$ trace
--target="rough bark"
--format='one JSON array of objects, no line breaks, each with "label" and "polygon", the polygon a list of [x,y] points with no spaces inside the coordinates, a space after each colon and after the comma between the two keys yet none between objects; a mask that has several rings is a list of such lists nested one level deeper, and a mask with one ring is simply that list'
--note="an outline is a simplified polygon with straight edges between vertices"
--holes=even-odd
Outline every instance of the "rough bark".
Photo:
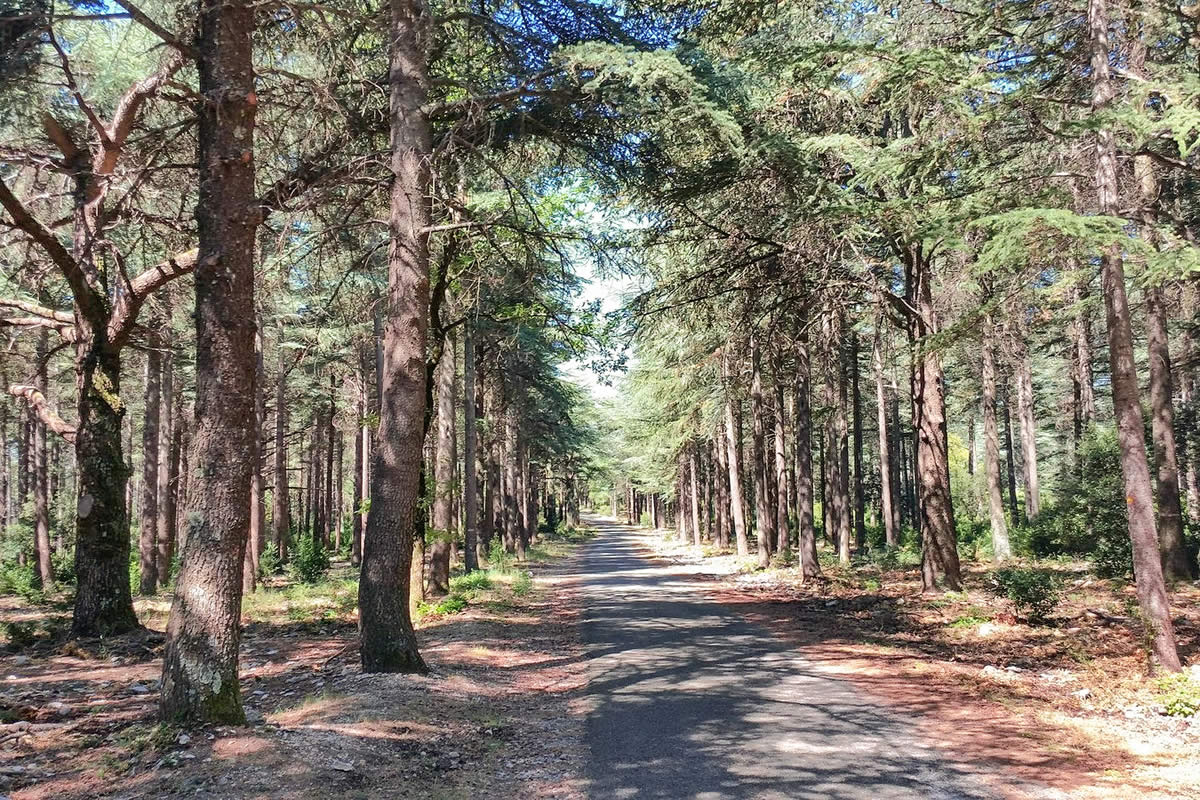
[{"label": "rough bark", "polygon": [[382,339],[383,368],[380,372],[380,427],[372,472],[371,507],[368,520],[359,595],[362,666],[368,672],[424,671],[409,613],[410,572],[421,469],[426,389],[425,343],[429,322],[429,257],[428,246],[431,140],[429,124],[421,110],[429,93],[426,53],[430,24],[429,8],[422,0],[392,0],[390,7],[390,98],[392,175],[389,268],[386,327]]},{"label": "rough bark", "polygon": [[702,543],[700,487],[701,480],[700,476],[699,457],[694,441],[689,443],[686,447],[690,476],[690,498],[692,530],[692,541],[695,546],[699,547]]},{"label": "rough bark", "polygon": [[[1154,516],[1152,487],[1145,447],[1143,421],[1133,349],[1133,340],[1120,244],[1115,243],[1101,251],[1101,268],[1106,310],[1113,403],[1125,490],[1128,527],[1132,545],[1136,589],[1144,622],[1153,641],[1153,651],[1160,665],[1166,670],[1177,671],[1181,668],[1161,564]],[[1106,0],[1089,0],[1087,19],[1091,59],[1092,107],[1094,112],[1101,113],[1109,106],[1115,94],[1110,75],[1108,30],[1109,22]],[[1120,216],[1117,178],[1117,154],[1114,134],[1109,128],[1101,127],[1096,130],[1095,149],[1098,210],[1103,215]]]},{"label": "rough bark", "polygon": [[264,425],[265,421],[263,343],[260,317],[256,317],[255,346],[255,389],[254,393],[253,440],[254,447],[250,491],[250,526],[247,545],[243,581],[243,592],[253,592],[258,582],[260,559],[265,546],[266,526],[265,491],[262,455]]},{"label": "rough bark", "polygon": [[226,0],[201,6],[197,50],[199,81],[199,197],[196,214],[200,243],[195,277],[196,385],[194,486],[189,498],[187,543],[168,626],[160,699],[163,718],[171,721],[243,723],[244,719],[238,681],[242,565],[249,526],[250,480],[257,452],[254,416],[256,386],[254,280],[256,230],[260,216],[254,193],[253,135],[256,105],[252,51],[254,9],[243,0]]},{"label": "rough bark", "polygon": [[922,540],[923,590],[936,590],[936,577],[940,573],[948,590],[961,590],[961,578],[949,477],[949,461],[945,409],[944,379],[940,355],[931,345],[930,337],[937,332],[937,312],[933,301],[932,270],[927,256],[920,245],[910,245],[906,251],[907,287],[911,304],[917,311],[911,320],[910,337],[914,348],[912,376],[912,391],[916,460],[916,482]]}]

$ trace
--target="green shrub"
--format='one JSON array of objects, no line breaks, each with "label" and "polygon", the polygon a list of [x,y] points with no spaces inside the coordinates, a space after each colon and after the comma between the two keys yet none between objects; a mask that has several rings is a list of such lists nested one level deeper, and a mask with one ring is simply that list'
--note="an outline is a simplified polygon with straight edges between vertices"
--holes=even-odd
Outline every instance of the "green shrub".
[{"label": "green shrub", "polygon": [[459,593],[464,593],[476,591],[485,590],[492,588],[492,579],[486,571],[477,570],[460,576],[455,576],[450,579],[450,588],[452,592]]},{"label": "green shrub", "polygon": [[433,609],[435,613],[446,615],[456,613],[466,608],[468,603],[467,599],[463,595],[452,593],[441,600]]},{"label": "green shrub", "polygon": [[32,601],[40,601],[42,597],[38,575],[32,566],[9,563],[0,568],[0,594],[17,595]]},{"label": "green shrub", "polygon": [[501,536],[494,536],[490,543],[488,554],[488,562],[489,566],[501,573],[509,571],[514,557],[505,550]]},{"label": "green shrub", "polygon": [[267,577],[279,574],[282,570],[283,564],[279,554],[278,548],[275,542],[269,542],[260,554],[259,559],[259,573],[261,577]]},{"label": "green shrub", "polygon": [[1200,714],[1200,681],[1191,679],[1187,673],[1175,673],[1159,678],[1155,683],[1167,716],[1188,717]]},{"label": "green shrub", "polygon": [[76,583],[76,577],[74,559],[74,553],[66,550],[65,552],[52,554],[51,559],[53,569],[56,582],[61,585],[70,585]]},{"label": "green shrub", "polygon": [[323,577],[329,567],[329,560],[328,555],[323,546],[310,536],[302,536],[296,543],[289,566],[289,573],[295,581],[306,583],[316,583]]},{"label": "green shrub", "polygon": [[512,591],[515,596],[526,596],[532,589],[533,583],[531,574],[525,570],[519,570],[512,583]]},{"label": "green shrub", "polygon": [[1048,571],[1021,567],[1012,567],[995,570],[989,577],[989,581],[996,594],[1007,597],[1018,611],[1026,614],[1031,620],[1038,621],[1044,620],[1055,608],[1059,602],[1061,582],[1058,577]]},{"label": "green shrub", "polygon": [[1115,432],[1110,428],[1094,426],[1086,432],[1078,447],[1078,467],[1069,460],[1056,482],[1057,503],[1043,509],[1032,524],[1014,531],[1013,541],[1019,551],[1041,558],[1061,554],[1086,557],[1092,561],[1098,575],[1111,579],[1132,576],[1132,555],[1125,510],[1125,493]]}]

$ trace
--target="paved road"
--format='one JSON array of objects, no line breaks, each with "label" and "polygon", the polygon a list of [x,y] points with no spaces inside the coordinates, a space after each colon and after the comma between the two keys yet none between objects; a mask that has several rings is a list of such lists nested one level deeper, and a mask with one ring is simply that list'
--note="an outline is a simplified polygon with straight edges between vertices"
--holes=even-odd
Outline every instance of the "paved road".
[{"label": "paved road", "polygon": [[825,675],[758,626],[705,597],[705,586],[683,567],[661,567],[638,554],[629,529],[595,517],[587,520],[602,533],[582,554],[580,581],[590,674],[587,738],[591,749],[589,793],[596,800],[667,798],[683,800],[783,799],[861,800],[991,798],[974,779],[917,739],[903,720],[882,712],[849,683]]}]

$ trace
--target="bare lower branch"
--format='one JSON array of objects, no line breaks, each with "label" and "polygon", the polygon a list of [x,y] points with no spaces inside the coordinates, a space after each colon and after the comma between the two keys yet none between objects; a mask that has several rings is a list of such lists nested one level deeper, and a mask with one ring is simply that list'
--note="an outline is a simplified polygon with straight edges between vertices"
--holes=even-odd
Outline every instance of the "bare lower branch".
[{"label": "bare lower branch", "polygon": [[50,406],[44,395],[35,386],[27,385],[14,385],[9,387],[9,393],[16,398],[23,398],[31,409],[49,430],[61,436],[69,442],[74,443],[76,436],[76,428],[61,418]]},{"label": "bare lower branch", "polygon": [[142,305],[155,291],[170,281],[194,271],[196,265],[198,251],[193,249],[172,257],[146,270],[127,283],[127,290],[116,299],[108,327],[109,341],[116,347],[123,346],[131,333]]}]

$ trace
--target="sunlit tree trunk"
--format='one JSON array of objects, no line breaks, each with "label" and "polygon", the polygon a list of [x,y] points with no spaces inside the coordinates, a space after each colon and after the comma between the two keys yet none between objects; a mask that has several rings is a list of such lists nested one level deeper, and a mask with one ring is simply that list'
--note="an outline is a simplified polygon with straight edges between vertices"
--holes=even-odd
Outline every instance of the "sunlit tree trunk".
[{"label": "sunlit tree trunk", "polygon": [[751,389],[751,408],[753,432],[753,487],[755,503],[755,527],[759,568],[769,566],[774,534],[774,511],[770,504],[770,495],[767,481],[769,474],[766,447],[766,424],[761,369],[761,355],[757,334],[751,334],[750,343],[752,376]]},{"label": "sunlit tree trunk", "polygon": [[985,466],[993,555],[996,560],[1004,560],[1012,556],[1003,504],[1000,474],[999,435],[996,412],[997,388],[997,376],[995,350],[995,331],[992,318],[988,316],[984,320],[982,335],[982,410],[984,433]]},{"label": "sunlit tree trunk", "polygon": [[810,395],[811,369],[807,338],[802,335],[797,341],[795,350],[796,364],[796,377],[794,385],[794,413],[797,513],[797,538],[799,571],[802,580],[809,580],[819,576],[821,572],[817,556],[813,504],[812,425]]},{"label": "sunlit tree trunk", "polygon": [[882,334],[883,318],[881,314],[876,320],[876,330],[873,343],[872,356],[876,394],[881,497],[880,507],[884,525],[886,546],[890,548],[898,545],[899,541],[900,522],[896,488],[893,482],[894,472],[893,463],[895,456],[892,446],[892,438],[889,434],[888,402],[883,365],[883,349]]},{"label": "sunlit tree trunk", "polygon": [[749,551],[745,502],[742,490],[740,455],[740,449],[738,440],[739,428],[736,422],[732,389],[728,384],[729,378],[728,356],[726,354],[724,364],[726,382],[725,393],[725,430],[728,453],[727,466],[730,491],[730,503],[737,554],[741,556],[748,555]]}]

